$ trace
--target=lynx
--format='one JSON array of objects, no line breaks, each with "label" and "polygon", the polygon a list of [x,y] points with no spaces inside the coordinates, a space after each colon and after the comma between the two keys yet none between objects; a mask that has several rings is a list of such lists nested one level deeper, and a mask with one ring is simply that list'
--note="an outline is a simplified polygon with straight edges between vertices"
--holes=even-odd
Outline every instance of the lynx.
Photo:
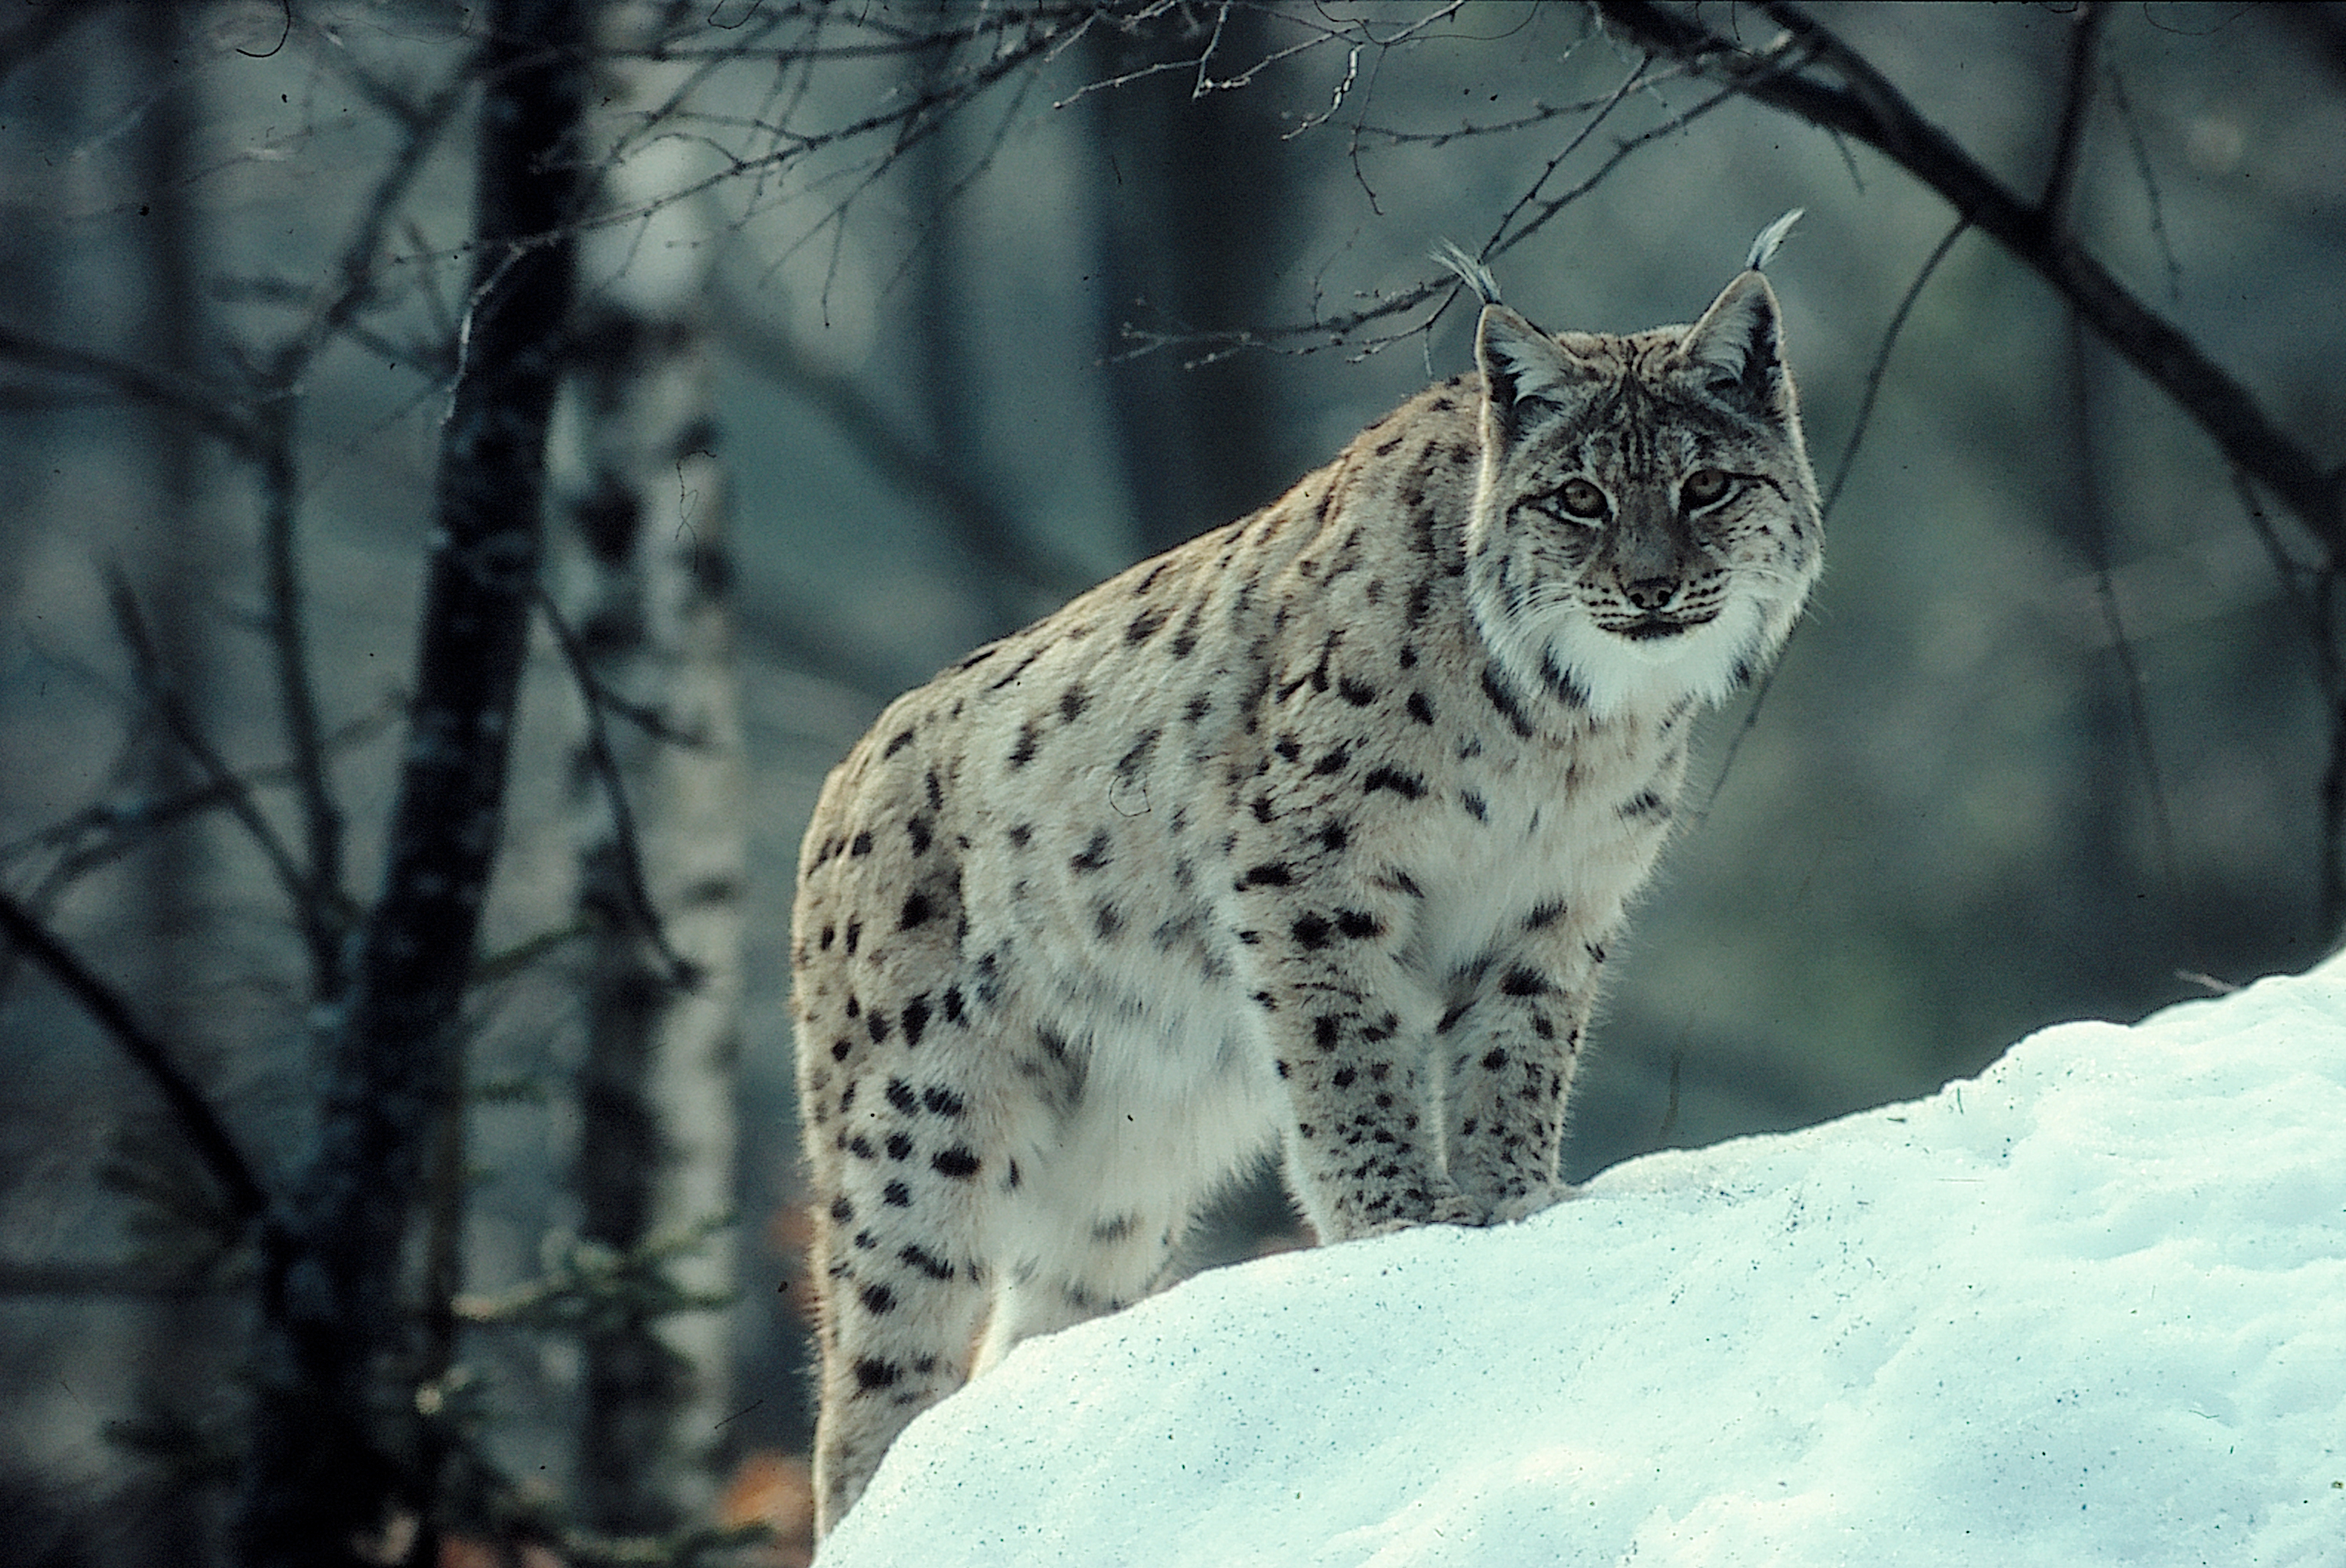
[{"label": "lynx", "polygon": [[1426,389],[1265,510],[1135,566],[897,700],[829,778],[804,840],[792,947],[803,1125],[815,1196],[821,1387],[816,1466],[820,1530],[837,1522],[906,1424],[1025,1339],[1122,1308],[1160,1286],[1199,1207],[1273,1152],[1323,1244],[1423,1225],[1512,1222],[1556,1202],[1566,1101],[1608,942],[1672,826],[1695,713],[1747,683],[1786,637],[1821,565],[1821,514],[1764,263],[1780,223],[1696,323],[1622,335],[1546,334],[1497,300],[1484,274],[1474,372]]}]

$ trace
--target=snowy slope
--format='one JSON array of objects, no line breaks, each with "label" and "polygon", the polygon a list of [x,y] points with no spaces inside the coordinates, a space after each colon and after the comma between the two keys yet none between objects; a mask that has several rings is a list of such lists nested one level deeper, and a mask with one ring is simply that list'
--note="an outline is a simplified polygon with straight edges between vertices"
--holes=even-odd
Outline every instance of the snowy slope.
[{"label": "snowy slope", "polygon": [[829,1544],[821,1564],[2269,1564],[2346,1563],[2346,962],[2169,1010],[2137,1026],[2066,1024],[2030,1037],[1974,1081],[1806,1131],[1640,1158],[1602,1174],[1572,1203],[1501,1232],[1434,1228],[1203,1275],[1127,1313],[1022,1346],[1000,1369],[917,1422]]}]

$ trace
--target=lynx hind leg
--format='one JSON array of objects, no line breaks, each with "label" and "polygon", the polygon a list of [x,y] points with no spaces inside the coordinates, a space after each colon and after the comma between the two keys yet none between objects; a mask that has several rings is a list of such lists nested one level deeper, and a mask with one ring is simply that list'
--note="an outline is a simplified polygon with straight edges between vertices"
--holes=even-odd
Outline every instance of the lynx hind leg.
[{"label": "lynx hind leg", "polygon": [[1016,1344],[1128,1307],[1160,1286],[1170,1268],[1174,1241],[1186,1230],[1188,1217],[1131,1212],[1102,1212],[1109,1194],[1094,1194],[1072,1211],[1057,1212],[1056,1206],[1036,1205],[1016,1217],[1030,1234],[1048,1237],[1046,1246],[1029,1249],[1023,1262],[1000,1281],[974,1369],[980,1373],[998,1363]]},{"label": "lynx hind leg", "polygon": [[878,1164],[848,1156],[818,1208],[813,1261],[822,1281],[823,1308],[819,1330],[821,1385],[814,1461],[818,1537],[828,1532],[861,1494],[895,1439],[921,1412],[959,1389],[970,1377],[972,1348],[987,1309],[986,1281],[968,1243],[973,1226],[923,1223],[945,1217],[933,1213],[917,1219],[903,1168],[882,1155]]}]

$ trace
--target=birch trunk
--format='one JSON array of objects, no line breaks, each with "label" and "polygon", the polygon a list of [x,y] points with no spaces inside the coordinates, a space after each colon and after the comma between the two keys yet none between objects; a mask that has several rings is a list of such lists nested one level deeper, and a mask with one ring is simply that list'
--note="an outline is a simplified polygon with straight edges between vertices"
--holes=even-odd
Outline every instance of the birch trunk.
[{"label": "birch trunk", "polygon": [[658,204],[689,181],[689,148],[648,120],[686,86],[689,68],[628,56],[658,36],[673,7],[639,2],[608,9],[598,102],[618,154],[602,172],[602,209],[648,213],[581,240],[581,332],[555,452],[564,529],[558,596],[589,705],[572,771],[579,907],[591,932],[582,981],[588,1038],[578,1086],[581,1135],[574,1174],[583,1241],[625,1255],[716,1227],[699,1246],[661,1258],[653,1289],[633,1291],[584,1334],[576,1491],[583,1522],[609,1534],[665,1534],[707,1514],[713,1502],[729,1372],[729,1314],[662,1305],[730,1293],[745,804],[734,674],[725,478],[714,454],[713,375],[701,313],[716,235],[703,203]]}]

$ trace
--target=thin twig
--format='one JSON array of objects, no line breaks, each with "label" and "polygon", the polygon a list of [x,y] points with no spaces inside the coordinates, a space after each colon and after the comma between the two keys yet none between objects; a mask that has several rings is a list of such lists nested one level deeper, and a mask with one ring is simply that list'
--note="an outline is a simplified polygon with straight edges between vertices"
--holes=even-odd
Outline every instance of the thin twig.
[{"label": "thin twig", "polygon": [[2082,145],[2094,90],[2096,52],[2100,34],[2108,15],[2106,5],[2087,0],[2074,16],[2066,62],[2064,97],[2046,182],[2036,206],[2047,230],[2061,232],[2066,229],[2067,209],[2081,157]]},{"label": "thin twig", "polygon": [[2146,681],[2116,597],[2107,513],[2093,438],[2092,382],[2084,323],[2073,310],[2068,320],[2068,344],[2076,426],[2074,454],[2088,562],[2096,577],[2097,602],[2124,682],[2130,728],[2148,786],[2155,836],[2170,896],[2179,901],[2181,885],[2173,830],[2148,712]]},{"label": "thin twig", "polygon": [[107,572],[108,599],[118,634],[130,652],[141,691],[180,748],[199,766],[224,806],[262,853],[294,907],[312,947],[339,944],[350,911],[317,887],[255,802],[247,785],[226,762],[180,700],[161,664],[133,589],[117,568]]},{"label": "thin twig", "polygon": [[[1960,217],[1933,249],[1910,284],[1886,326],[1866,379],[1861,402],[1832,481],[1820,504],[1820,518],[1829,518],[1852,471],[1872,414],[1892,351],[1912,310],[1933,274],[1970,223]],[[1722,759],[1711,788],[1697,820],[1707,820],[1720,798],[1739,751],[1760,720],[1781,663],[1780,657],[1762,673]]]},{"label": "thin twig", "polygon": [[268,1194],[225,1123],[193,1079],[175,1063],[168,1049],[139,1023],[119,993],[101,979],[13,896],[0,891],[0,928],[19,949],[27,953],[114,1038],[158,1092],[180,1130],[222,1189],[237,1219],[249,1224],[269,1208]]},{"label": "thin twig", "polygon": [[539,589],[538,606],[571,674],[586,711],[585,749],[613,817],[613,840],[617,847],[628,917],[667,967],[669,983],[688,990],[699,983],[700,967],[676,952],[667,935],[662,917],[650,895],[645,876],[635,817],[618,760],[611,748],[605,718],[607,708],[617,705],[592,669],[590,659],[550,595]]},{"label": "thin twig", "polygon": [[1821,503],[1821,514],[1829,518],[1853,469],[1863,437],[1867,432],[1893,349],[1906,321],[1925,286],[1958,239],[1970,228],[1969,219],[1959,217],[1931,253],[1906,290],[1884,331],[1864,383],[1861,402],[1833,477]]},{"label": "thin twig", "polygon": [[0,325],[0,357],[48,372],[96,382],[123,398],[165,408],[183,417],[240,455],[248,457],[256,450],[257,433],[250,412],[220,387],[101,353],[53,342]]},{"label": "thin twig", "polygon": [[1872,146],[1944,199],[2050,284],[2107,343],[2163,390],[2212,437],[2229,460],[2253,475],[2333,548],[2346,549],[2346,470],[2331,469],[2268,420],[2248,391],[2174,325],[2141,303],[2075,239],[2052,229],[2035,203],[2021,199],[1918,110],[1869,61],[1800,9],[1780,0],[1764,0],[1760,9],[1797,38],[1810,59],[1842,78],[1841,87],[1763,66],[1761,59],[1688,18],[1647,0],[1596,0],[1600,16],[1639,46],[1687,60],[1770,107]]}]

